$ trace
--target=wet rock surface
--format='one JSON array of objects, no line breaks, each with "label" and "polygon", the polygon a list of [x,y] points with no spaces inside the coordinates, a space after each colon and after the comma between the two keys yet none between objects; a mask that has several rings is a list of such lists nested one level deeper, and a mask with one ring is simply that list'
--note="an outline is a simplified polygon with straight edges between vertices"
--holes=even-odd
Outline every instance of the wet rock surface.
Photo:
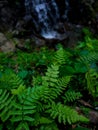
[{"label": "wet rock surface", "polygon": [[20,18],[22,18],[25,12],[24,10],[24,6],[22,6],[24,1],[22,0],[19,1],[21,2],[9,0],[1,0],[0,3],[0,30],[4,31],[7,30],[11,30],[15,28],[16,24]]},{"label": "wet rock surface", "polygon": [[98,112],[94,111],[90,111],[89,114],[90,122],[94,124],[98,124]]},{"label": "wet rock surface", "polygon": [[11,29],[14,21],[14,17],[12,16],[15,16],[14,11],[9,7],[8,2],[9,1],[3,0],[5,1],[0,1],[0,28],[1,30],[5,29],[9,29],[10,28]]},{"label": "wet rock surface", "polygon": [[0,33],[0,51],[3,52],[8,53],[6,52],[11,52],[15,51],[15,47],[14,43],[6,38],[6,36],[2,33]]}]

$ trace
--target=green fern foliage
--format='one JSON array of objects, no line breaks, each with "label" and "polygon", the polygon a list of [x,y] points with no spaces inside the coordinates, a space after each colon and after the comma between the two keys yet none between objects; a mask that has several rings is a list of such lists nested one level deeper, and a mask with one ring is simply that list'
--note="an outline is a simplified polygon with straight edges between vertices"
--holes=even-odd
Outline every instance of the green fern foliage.
[{"label": "green fern foliage", "polygon": [[88,63],[92,63],[98,61],[98,53],[94,52],[91,52],[85,55],[81,55],[79,60],[81,61],[79,62]]},{"label": "green fern foliage", "polygon": [[[59,125],[62,124],[66,127],[66,125],[71,125],[74,123],[81,122],[85,123],[90,121],[83,115],[78,113],[75,108],[78,104],[77,100],[83,97],[85,90],[95,98],[98,98],[98,81],[97,65],[98,55],[97,51],[94,51],[94,47],[91,43],[90,39],[87,40],[90,42],[77,47],[75,50],[71,50],[65,49],[61,46],[54,54],[54,52],[48,53],[44,48],[42,53],[37,50],[35,53],[16,53],[21,54],[13,58],[17,59],[16,69],[14,65],[12,69],[6,69],[2,64],[0,67],[0,117],[1,121],[0,123],[7,124],[6,129],[17,130],[32,130],[30,129],[39,130],[59,130]],[[1,124],[2,130],[3,130],[3,126]],[[8,67],[10,68],[10,63]],[[87,50],[85,49],[90,48]],[[50,55],[50,60],[49,58]]]},{"label": "green fern foliage", "polygon": [[2,89],[0,89],[0,117],[3,122],[4,122],[10,118],[11,114],[10,113],[13,107],[13,103],[12,103],[14,99],[14,96],[10,94],[11,93],[6,90]]},{"label": "green fern foliage", "polygon": [[47,98],[50,97],[49,99],[50,101],[54,100],[58,98],[58,96],[62,94],[65,89],[66,91],[66,87],[67,88],[69,83],[71,79],[71,76],[67,76],[65,77],[59,78],[59,67],[57,66],[56,68],[56,65],[52,65],[52,66],[48,68],[46,74],[43,78],[43,80],[42,84],[44,87],[45,89],[47,86],[48,91],[48,95]]},{"label": "green fern foliage", "polygon": [[[46,82],[48,83],[49,86],[55,86],[56,83],[58,78],[58,74],[59,74],[59,66],[56,65],[51,65],[51,67],[48,67],[47,72],[46,72],[46,76],[43,77],[43,83]],[[43,84],[43,85],[45,85]]]},{"label": "green fern foliage", "polygon": [[13,89],[18,87],[21,83],[22,86],[24,84],[22,79],[16,74],[11,70],[9,68],[8,70],[4,70],[6,71],[2,74],[1,73],[0,84],[0,88],[5,89],[5,88],[10,90],[10,89],[14,88]]},{"label": "green fern foliage", "polygon": [[[16,126],[15,130],[20,130],[25,129],[23,130],[28,130],[32,127],[36,130],[36,126],[40,129],[58,130],[55,120],[57,118],[59,123],[64,123],[64,124],[68,123],[71,124],[79,121],[82,122],[88,122],[87,118],[80,115],[73,109],[68,106],[64,105],[61,100],[64,95],[65,92],[66,94],[65,96],[68,101],[73,101],[79,98],[80,97],[79,93],[75,93],[75,92],[68,94],[67,90],[72,77],[70,76],[59,77],[59,65],[55,64],[53,64],[47,68],[47,71],[40,81],[40,85],[36,80],[35,86],[26,88],[23,81],[22,80],[18,75],[11,71],[10,70],[10,75],[7,80],[7,77],[9,73],[4,73],[4,76],[3,73],[0,79],[1,83],[0,95],[0,109],[1,113],[0,116],[2,121],[4,122],[10,119],[10,122],[14,124]],[[2,82],[6,85],[3,89]],[[7,88],[6,84],[8,83],[8,90],[5,88]],[[68,99],[67,95],[68,96],[72,97]]]},{"label": "green fern foliage", "polygon": [[95,69],[89,69],[89,70],[85,75],[85,76],[87,83],[87,88],[90,94],[94,97],[98,97],[98,74]]},{"label": "green fern foliage", "polygon": [[60,123],[63,122],[64,124],[69,123],[69,124],[76,123],[78,121],[82,121],[87,122],[88,120],[88,119],[82,116],[78,115],[76,111],[71,108],[67,106],[62,105],[64,104],[59,103],[55,104],[53,101],[52,106],[49,111],[48,109],[48,113],[49,112],[51,117],[54,119],[58,118],[58,122]]},{"label": "green fern foliage", "polygon": [[71,53],[67,51],[65,51],[63,47],[60,47],[56,52],[55,57],[54,55],[54,60],[57,64],[61,65],[67,63],[69,58],[71,55]]},{"label": "green fern foliage", "polygon": [[28,124],[25,122],[21,122],[18,126],[17,128],[16,126],[16,130],[30,130]]},{"label": "green fern foliage", "polygon": [[36,128],[36,130],[59,130],[59,129],[56,123],[52,123],[50,124],[46,125],[48,124],[38,127],[40,128]]},{"label": "green fern foliage", "polygon": [[[17,123],[20,125],[18,125],[16,130],[18,129],[22,130],[20,129],[24,129],[28,130],[29,128],[29,123],[32,123],[32,125],[35,119],[31,116],[36,112],[35,108],[36,110],[36,106],[34,106],[31,95],[27,95],[30,94],[27,90],[22,91],[22,93],[20,93],[20,92],[17,87],[17,90],[15,90],[16,99],[13,103],[14,110],[12,111],[11,112],[11,122],[15,123],[13,124]],[[23,90],[22,88],[21,90]]]},{"label": "green fern foliage", "polygon": [[76,92],[72,90],[67,90],[69,91],[65,92],[65,94],[63,98],[64,99],[64,103],[69,102],[73,102],[81,98],[82,96],[83,95],[79,92]]}]

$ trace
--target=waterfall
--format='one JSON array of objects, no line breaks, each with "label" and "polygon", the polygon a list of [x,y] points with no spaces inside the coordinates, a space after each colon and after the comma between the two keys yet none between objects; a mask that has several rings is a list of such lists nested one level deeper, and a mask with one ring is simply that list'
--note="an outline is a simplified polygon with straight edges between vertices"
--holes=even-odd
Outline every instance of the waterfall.
[{"label": "waterfall", "polygon": [[[56,0],[25,0],[26,14],[28,16],[32,17],[32,21],[36,29],[43,37],[48,38],[54,38],[60,35],[55,31],[55,27],[60,21],[60,14],[59,9],[57,5]],[[65,2],[67,9],[69,6],[68,2]],[[65,15],[67,18],[67,11],[65,11]]]},{"label": "waterfall", "polygon": [[68,21],[68,12],[70,9],[70,7],[69,0],[65,0],[66,9],[65,10],[64,18]]}]

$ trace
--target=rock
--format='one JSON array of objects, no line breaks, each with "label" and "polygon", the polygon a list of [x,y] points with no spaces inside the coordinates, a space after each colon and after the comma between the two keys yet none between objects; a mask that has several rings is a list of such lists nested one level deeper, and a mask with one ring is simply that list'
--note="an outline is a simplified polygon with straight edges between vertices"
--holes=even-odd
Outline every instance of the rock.
[{"label": "rock", "polygon": [[89,114],[90,122],[94,124],[98,124],[98,112],[92,110],[92,111],[89,112]]},{"label": "rock", "polygon": [[13,52],[15,50],[15,46],[13,42],[7,39],[3,33],[0,33],[0,51],[5,53],[9,52]]},{"label": "rock", "polygon": [[82,32],[83,26],[79,25],[72,24],[66,23],[65,24],[66,33],[68,33],[68,38],[64,40],[63,44],[67,47],[75,47],[79,40],[81,41],[83,37],[82,36]]},{"label": "rock", "polygon": [[7,40],[7,39],[2,32],[1,34],[0,32],[0,46],[4,45],[4,44]]},{"label": "rock", "polygon": [[46,41],[43,39],[39,37],[34,36],[33,38],[34,42],[33,45],[34,43],[36,47],[40,47],[45,45]]},{"label": "rock", "polygon": [[89,21],[90,21],[95,18],[95,10],[93,6],[95,2],[95,0],[79,0],[81,1],[74,0],[70,0],[70,9],[68,15],[70,23],[71,22],[77,24],[78,23],[82,24],[86,24],[87,25]]},{"label": "rock", "polygon": [[15,1],[9,0],[1,0],[0,3],[0,30],[2,31],[13,30],[17,22],[20,18],[24,17],[25,10],[24,7],[24,0],[19,0]]},{"label": "rock", "polygon": [[5,28],[5,30],[11,28],[12,28],[13,22],[15,20],[13,11],[8,7],[8,2],[6,1],[0,1],[0,30],[4,31]]},{"label": "rock", "polygon": [[60,22],[58,24],[54,26],[54,31],[55,29],[58,33],[63,34],[65,33],[65,30],[64,23]]}]

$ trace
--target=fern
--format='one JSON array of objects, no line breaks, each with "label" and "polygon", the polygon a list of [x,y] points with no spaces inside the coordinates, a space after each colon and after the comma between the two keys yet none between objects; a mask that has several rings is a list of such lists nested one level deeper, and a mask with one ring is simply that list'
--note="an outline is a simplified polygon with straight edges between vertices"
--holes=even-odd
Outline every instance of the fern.
[{"label": "fern", "polygon": [[55,65],[51,65],[51,67],[48,67],[46,74],[47,75],[43,77],[43,84],[44,86],[44,82],[47,82],[49,86],[55,86],[55,84],[57,81],[59,70],[59,66]]},{"label": "fern", "polygon": [[76,92],[72,90],[67,90],[69,91],[65,92],[65,94],[63,98],[64,99],[64,103],[68,102],[72,102],[76,101],[76,100],[81,98],[82,96],[82,95],[80,92]]},{"label": "fern", "polygon": [[4,122],[9,119],[11,115],[10,114],[10,113],[13,108],[13,103],[12,103],[14,99],[14,96],[10,94],[11,93],[6,90],[4,90],[0,89],[0,117],[3,122]]},{"label": "fern", "polygon": [[[11,71],[8,71],[4,73],[0,79],[1,82],[0,87],[1,88],[0,91],[0,116],[2,121],[4,122],[8,120],[9,118],[12,123],[13,121],[15,125],[16,122],[21,122],[23,123],[19,123],[19,124],[16,128],[16,130],[21,130],[22,128],[22,127],[27,129],[25,130],[28,130],[29,126],[27,124],[29,123],[27,123],[28,121],[31,122],[35,120],[33,118],[29,116],[30,114],[34,113],[34,110],[32,109],[36,108],[29,103],[28,104],[30,105],[25,104],[24,99],[24,95],[27,96],[23,93],[25,93],[25,86],[23,82],[15,73]],[[5,86],[3,86],[1,85],[5,85]],[[10,74],[9,76],[7,75]],[[6,85],[7,84],[7,87]]]},{"label": "fern", "polygon": [[43,79],[42,83],[43,87],[49,89],[48,92],[48,96],[46,97],[50,97],[49,100],[53,100],[57,98],[58,98],[59,94],[60,96],[62,92],[66,89],[68,84],[70,81],[71,77],[69,76],[64,77],[60,78],[59,77],[59,66],[54,65],[50,65],[52,66],[48,68],[46,74],[47,75],[43,77]]},{"label": "fern", "polygon": [[91,52],[86,55],[81,55],[79,61],[83,62],[84,64],[87,63],[92,63],[98,61],[98,53],[94,52]]},{"label": "fern", "polygon": [[11,70],[10,69],[6,70],[1,76],[0,81],[0,88],[5,89],[5,88],[11,90],[9,89],[16,88],[21,84],[23,85],[24,84],[22,79],[16,74]]},{"label": "fern", "polygon": [[98,97],[98,73],[94,70],[96,69],[89,69],[89,70],[85,75],[85,77],[87,81],[87,88],[90,94],[94,97]]},{"label": "fern", "polygon": [[35,122],[34,123],[37,128],[35,129],[38,130],[43,128],[44,129],[48,129],[51,130],[49,129],[54,130],[58,130],[58,129],[57,125],[55,121],[49,117],[46,116],[46,113],[43,117],[42,114],[36,113],[38,114],[35,114],[34,118],[35,116]]},{"label": "fern", "polygon": [[[71,78],[70,76],[59,78],[59,66],[57,65],[51,65],[47,70],[46,75],[42,77],[42,84],[40,85],[33,86],[33,88],[29,88],[25,90],[24,89],[24,94],[20,96],[20,93],[20,92],[17,87],[17,92],[19,92],[19,93],[16,93],[19,98],[18,99],[19,104],[17,103],[16,105],[14,102],[14,106],[15,110],[13,111],[11,121],[15,122],[18,121],[29,122],[31,121],[34,126],[38,125],[42,125],[41,128],[42,128],[44,123],[47,124],[47,123],[51,124],[53,121],[52,122],[51,118],[49,123],[49,119],[48,119],[42,116],[45,114],[47,115],[50,114],[50,116],[53,120],[56,119],[55,113],[58,117],[58,121],[59,123],[63,122],[64,124],[69,123],[69,124],[74,123],[78,121],[88,121],[85,117],[78,115],[78,113],[73,109],[67,106],[64,106],[60,103],[56,103],[59,97],[60,96],[62,95],[63,91],[66,91],[66,89]],[[43,122],[39,119],[41,118],[44,119]],[[33,115],[34,119],[33,120],[31,115]],[[53,102],[54,102],[54,104],[50,104]],[[37,114],[38,112],[39,114],[39,115]],[[37,120],[36,118],[37,115]],[[68,112],[68,116],[67,114]],[[58,101],[59,102],[60,100]]]},{"label": "fern", "polygon": [[52,124],[44,125],[42,126],[35,130],[59,130],[57,124],[55,123],[50,123]]},{"label": "fern", "polygon": [[82,121],[87,122],[88,120],[88,119],[80,115],[78,115],[76,111],[67,106],[64,106],[64,105],[60,103],[56,104],[53,102],[51,106],[49,107],[51,107],[50,110],[46,111],[49,112],[51,117],[54,119],[58,118],[58,122],[60,123],[63,122],[64,124],[69,123],[69,124],[76,123],[78,121]]},{"label": "fern", "polygon": [[[35,99],[39,99],[45,102],[46,104],[47,102],[46,108],[49,109],[45,111],[49,113],[50,113],[50,114],[52,118],[52,115],[54,120],[56,118],[55,114],[56,115],[58,115],[58,119],[59,123],[63,122],[64,123],[66,124],[67,122],[71,124],[72,123],[79,121],[87,121],[87,119],[86,118],[81,116],[79,118],[79,116],[76,111],[68,107],[70,109],[67,109],[67,106],[65,106],[62,105],[58,103],[60,105],[51,104],[53,101],[56,102],[56,100],[60,95],[61,97],[61,95],[67,86],[70,81],[71,77],[69,76],[64,77],[60,79],[58,74],[58,70],[59,68],[55,66],[51,65],[53,66],[49,67],[46,73],[46,76],[43,77],[42,85],[44,85],[37,88],[39,88],[39,91],[35,91],[39,93],[39,94],[38,94],[35,96],[40,95],[38,96],[40,97]],[[64,114],[66,115],[69,111],[70,115],[68,114],[67,116],[69,117],[64,117],[63,116]],[[62,115],[59,115],[58,114],[60,111],[63,111],[62,113],[60,114]],[[77,93],[78,97],[80,96],[79,93]],[[72,97],[74,101],[74,96],[75,95],[72,95],[73,97]],[[72,111],[73,113],[72,118],[71,115]],[[41,92],[40,94],[40,91],[41,90],[44,90],[42,91]],[[54,114],[53,116],[53,111],[54,112],[55,116]],[[49,106],[51,107],[53,108],[49,108]],[[64,107],[64,112],[63,108]],[[74,94],[73,92],[72,94]],[[77,98],[76,96],[75,98]],[[63,118],[62,120],[62,116]],[[61,117],[61,120],[60,118]],[[65,121],[66,120],[68,121]]]},{"label": "fern", "polygon": [[32,123],[34,122],[34,118],[32,116],[34,112],[35,114],[36,110],[35,111],[36,107],[36,105],[35,107],[32,101],[32,99],[30,95],[27,94],[29,94],[27,90],[24,89],[24,92],[22,88],[20,88],[20,92],[18,88],[12,93],[15,94],[17,96],[15,101],[13,103],[14,110],[11,112],[11,122],[16,123],[17,121],[19,125],[18,126],[16,130],[20,129],[20,126],[22,130],[23,129],[25,128],[27,130],[29,129],[29,125],[28,123],[32,122]]},{"label": "fern", "polygon": [[[41,87],[28,88],[20,97],[20,93],[17,92],[18,99],[16,104],[16,100],[13,105],[14,107],[14,111],[11,112],[12,118],[11,117],[11,122],[16,123],[14,122],[18,122],[19,123],[19,127],[18,125],[17,129],[21,127],[21,128],[25,128],[23,127],[26,125],[21,126],[19,122],[23,122],[21,123],[25,124],[25,122],[28,126],[29,128],[29,124],[28,123],[32,122],[33,127],[34,126],[38,125],[37,126],[39,125],[50,124],[55,121],[49,119],[45,117],[37,116],[38,114],[36,113],[41,112],[41,114],[43,110],[43,106],[41,102],[44,101],[45,94],[44,93],[45,93],[44,89],[45,90],[44,88],[43,91],[42,92],[42,87],[40,86]],[[17,88],[16,92],[18,90]],[[44,94],[44,98],[43,95],[43,93]],[[40,108],[41,106],[42,108],[42,109]],[[48,96],[50,95],[45,95]],[[33,119],[32,117],[33,114]]]},{"label": "fern", "polygon": [[71,55],[71,53],[67,51],[64,50],[63,47],[60,47],[56,52],[55,57],[54,55],[54,60],[57,64],[62,65],[68,62],[69,58]]},{"label": "fern", "polygon": [[[67,62],[69,61],[69,57],[71,56],[71,53],[66,51],[62,48],[60,48],[56,53],[51,65],[49,63],[49,65],[45,74],[42,72],[39,77],[39,72],[36,72],[37,76],[34,75],[32,83],[30,81],[27,87],[25,84],[27,83],[22,80],[29,80],[27,78],[28,71],[22,71],[22,73],[15,74],[12,70],[8,70],[3,73],[1,71],[0,78],[0,117],[3,122],[7,122],[9,119],[9,124],[14,124],[12,125],[11,125],[10,129],[20,130],[25,129],[23,130],[28,130],[32,129],[37,130],[58,130],[58,128],[57,124],[59,123],[70,124],[78,122],[88,122],[87,118],[78,114],[74,109],[67,105],[67,102],[73,102],[80,98],[81,94],[78,92],[73,91],[69,91],[71,79],[74,77],[70,73],[70,76],[66,74],[65,75],[61,75],[61,66],[66,67]],[[31,58],[29,59],[27,58],[31,55],[28,55],[25,60],[26,64],[26,67],[29,68],[31,63]],[[22,56],[24,60],[25,56],[23,53],[20,57],[20,61],[17,62],[21,62]],[[42,60],[47,58],[43,56]],[[36,64],[38,67],[41,62],[40,63]],[[30,59],[30,65],[28,62]]]},{"label": "fern", "polygon": [[17,128],[16,126],[16,130],[30,130],[28,125],[27,122],[21,122],[18,126]]}]

